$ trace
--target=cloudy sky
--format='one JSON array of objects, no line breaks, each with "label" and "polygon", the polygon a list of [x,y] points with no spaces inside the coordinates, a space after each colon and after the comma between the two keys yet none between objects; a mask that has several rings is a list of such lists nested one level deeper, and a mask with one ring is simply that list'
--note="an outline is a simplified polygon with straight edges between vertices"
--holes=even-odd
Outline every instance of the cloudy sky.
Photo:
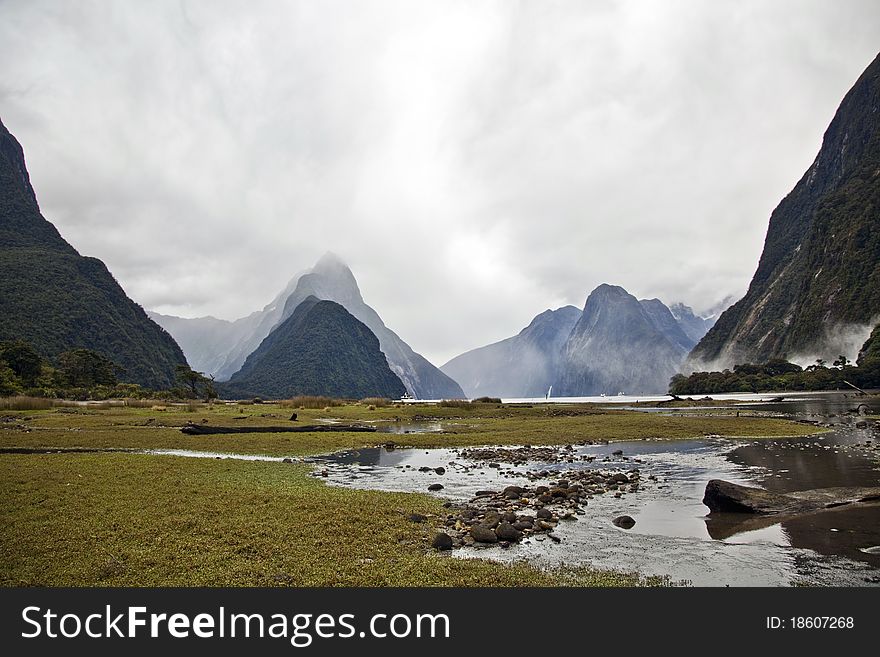
[{"label": "cloudy sky", "polygon": [[365,298],[404,339],[439,365],[462,351],[514,334],[540,311],[567,303],[580,306],[599,282],[619,283],[638,296],[686,302],[701,310],[745,290],[757,263],[770,213],[813,160],[825,129],[844,94],[880,49],[880,4],[875,0],[801,1],[429,1],[78,1],[0,0],[0,117],[22,143],[43,213],[81,253],[103,259],[132,298],[148,308],[179,315],[236,318],[264,306],[292,276],[330,249],[351,264]]}]

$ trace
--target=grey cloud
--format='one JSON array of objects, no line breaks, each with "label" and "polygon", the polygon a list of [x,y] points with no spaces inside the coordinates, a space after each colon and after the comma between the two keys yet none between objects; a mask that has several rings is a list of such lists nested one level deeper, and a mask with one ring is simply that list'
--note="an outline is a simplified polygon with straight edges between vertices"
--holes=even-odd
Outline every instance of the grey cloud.
[{"label": "grey cloud", "polygon": [[708,308],[728,294],[742,295],[757,263],[769,214],[810,163],[840,99],[876,53],[880,7],[873,1],[701,2],[340,2],[60,2],[9,0],[0,4],[0,116],[23,143],[43,212],[81,252],[102,258],[136,301],[165,313],[238,317],[265,305],[295,272],[310,266],[328,248],[349,261],[368,301],[404,339],[437,363],[473,347],[514,334],[541,310],[569,303],[581,306],[592,287],[607,280],[636,294]]}]

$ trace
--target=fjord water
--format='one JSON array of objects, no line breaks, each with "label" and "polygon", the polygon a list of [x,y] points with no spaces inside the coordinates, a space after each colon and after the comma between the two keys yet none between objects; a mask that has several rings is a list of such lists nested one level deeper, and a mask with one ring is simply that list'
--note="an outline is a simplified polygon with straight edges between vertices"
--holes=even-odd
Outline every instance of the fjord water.
[{"label": "fjord water", "polygon": [[[573,463],[532,463],[507,472],[465,460],[456,449],[368,449],[321,458],[331,484],[385,490],[425,492],[431,482],[445,486],[437,495],[460,502],[470,499],[477,490],[527,483],[525,471],[555,471],[579,468],[640,469],[642,488],[617,499],[609,494],[592,499],[576,522],[561,522],[555,532],[563,541],[558,544],[535,537],[513,547],[464,548],[456,554],[503,560],[528,559],[541,566],[586,566],[668,576],[673,580],[713,586],[814,584],[819,585],[878,585],[880,576],[880,504],[855,505],[784,520],[741,514],[709,514],[701,499],[708,480],[718,478],[780,492],[843,486],[880,486],[880,452],[877,435],[872,428],[856,428],[852,419],[836,415],[854,405],[852,397],[810,395],[808,402],[787,404],[784,415],[809,416],[819,413],[835,427],[830,432],[804,438],[737,441],[723,439],[631,441],[578,447]],[[615,527],[610,520],[625,513],[637,521],[630,531]],[[427,469],[443,466],[443,476]],[[580,461],[581,456],[595,456],[592,462]]]}]

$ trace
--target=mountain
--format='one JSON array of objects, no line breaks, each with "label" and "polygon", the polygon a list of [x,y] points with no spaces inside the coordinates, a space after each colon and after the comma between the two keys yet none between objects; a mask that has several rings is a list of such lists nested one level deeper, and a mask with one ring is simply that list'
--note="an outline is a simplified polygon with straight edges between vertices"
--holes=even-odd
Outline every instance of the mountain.
[{"label": "mountain", "polygon": [[281,398],[303,395],[324,395],[333,397],[358,399],[369,397],[399,398],[407,389],[391,370],[375,335],[340,304],[310,296],[299,304],[285,320],[268,335],[227,383],[220,385],[224,394],[235,396],[254,395]]},{"label": "mountain", "polygon": [[543,397],[555,381],[561,349],[581,315],[581,311],[573,306],[567,306],[554,310],[548,310],[536,316],[529,325],[513,337],[463,353],[442,366],[441,370],[460,383],[468,397],[491,396],[510,398]]},{"label": "mountain", "polygon": [[234,321],[220,319],[210,316],[195,318],[184,318],[147,311],[149,317],[174,336],[194,370],[214,376],[219,380],[226,380],[240,368],[246,358],[281,320],[285,300],[292,292],[298,279],[296,276],[282,292],[261,310]]},{"label": "mountain", "polygon": [[876,364],[880,365],[880,323],[872,331],[869,337],[860,350],[857,360],[857,365],[861,367],[870,363]]},{"label": "mountain", "polygon": [[213,366],[200,370],[216,375],[219,381],[229,378],[242,367],[246,359],[270,333],[274,328],[287,319],[308,296],[335,301],[368,326],[376,336],[392,370],[400,377],[411,397],[425,399],[460,398],[465,396],[459,385],[420,355],[412,350],[400,337],[386,326],[374,309],[365,303],[351,270],[335,255],[328,253],[320,259],[314,267],[291,280],[284,291],[262,311],[236,322],[227,322],[230,326],[223,329],[221,343],[212,343],[211,332],[217,325],[204,319],[175,321],[181,319],[164,316],[154,317],[174,335],[179,335],[186,354],[199,354],[199,363]]},{"label": "mountain", "polygon": [[691,347],[697,344],[714,324],[717,320],[717,316],[702,317],[695,314],[692,308],[682,303],[675,303],[668,307],[670,311],[681,329],[685,334],[691,343]]},{"label": "mountain", "polygon": [[656,300],[641,302],[620,287],[604,284],[599,286],[589,295],[582,314],[562,348],[558,382],[554,389],[554,396],[585,396],[623,392],[630,394],[663,393],[667,391],[670,379],[678,370],[688,350],[682,343],[683,331],[673,329],[668,320],[671,314],[664,306],[660,309]]},{"label": "mountain", "polygon": [[124,368],[119,379],[153,388],[168,388],[174,385],[175,366],[186,362],[183,352],[168,333],[150,319],[139,305],[128,298],[101,260],[80,255],[42,215],[31,183],[20,144],[0,121],[0,340],[24,339],[48,359],[74,347],[88,348],[105,356]]},{"label": "mountain", "polygon": [[668,307],[657,298],[646,300],[640,300],[639,303],[656,329],[660,331],[669,341],[688,352],[694,347],[697,341],[690,338],[684,330],[681,324]]},{"label": "mountain", "polygon": [[804,353],[833,359],[839,354],[832,338],[852,325],[876,325],[880,312],[880,54],[847,93],[825,133],[821,148],[810,168],[771,214],[762,255],[746,296],[726,310],[689,356],[688,369],[718,369],[738,363],[759,362],[776,357],[792,358]]}]

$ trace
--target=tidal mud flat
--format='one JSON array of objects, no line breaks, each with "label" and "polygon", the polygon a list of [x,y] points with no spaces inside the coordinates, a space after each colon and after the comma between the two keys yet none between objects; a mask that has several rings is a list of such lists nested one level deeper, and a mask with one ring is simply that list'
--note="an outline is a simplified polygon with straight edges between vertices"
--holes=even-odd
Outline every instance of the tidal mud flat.
[{"label": "tidal mud flat", "polygon": [[447,515],[412,519],[435,527],[435,548],[464,558],[477,557],[509,561],[525,560],[544,567],[584,566],[662,576],[696,585],[879,585],[880,577],[880,503],[755,524],[742,514],[710,514],[702,500],[708,480],[720,479],[780,492],[847,486],[877,486],[880,481],[880,437],[873,422],[832,421],[833,431],[804,438],[733,440],[715,437],[693,440],[644,440],[607,443],[592,442],[560,447],[532,446],[449,449],[375,448],[346,452],[317,459],[316,474],[334,485],[394,491],[430,492],[446,500]]}]

